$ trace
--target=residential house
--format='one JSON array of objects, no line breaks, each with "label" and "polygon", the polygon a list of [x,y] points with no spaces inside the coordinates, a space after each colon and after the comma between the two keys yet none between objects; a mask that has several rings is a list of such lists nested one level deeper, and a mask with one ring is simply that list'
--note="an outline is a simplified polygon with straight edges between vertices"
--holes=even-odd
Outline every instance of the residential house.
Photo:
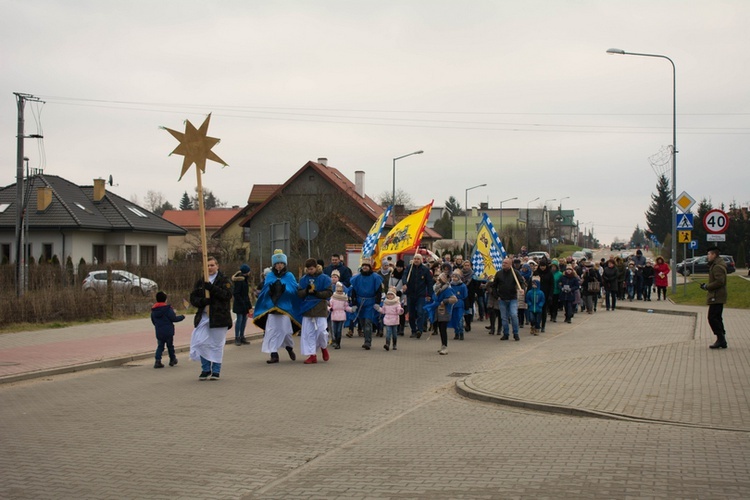
[{"label": "residential house", "polygon": [[[187,230],[186,234],[170,236],[169,241],[169,260],[190,258],[201,255],[202,249],[200,232],[201,224],[198,210],[166,210],[163,215],[165,219]],[[222,258],[243,258],[241,235],[239,234],[221,239],[211,238],[212,234],[221,228],[230,220],[242,211],[238,206],[231,208],[220,208],[205,210],[205,224],[207,239],[208,254]]]},{"label": "residential house", "polygon": [[213,239],[236,242],[236,251],[238,258],[245,260],[250,254],[250,242],[252,238],[261,239],[262,235],[256,234],[252,234],[249,227],[244,227],[239,224],[250,214],[250,212],[255,208],[262,203],[278,189],[282,185],[276,184],[257,184],[252,187],[246,206],[240,210],[222,226],[210,235]]},{"label": "residential house", "polygon": [[[186,234],[184,229],[147,210],[107,190],[104,179],[95,179],[93,186],[79,186],[59,176],[40,173],[32,176],[24,181],[24,197],[27,209],[24,224],[28,229],[24,237],[27,258],[51,260],[56,256],[59,262],[64,265],[69,256],[75,266],[82,259],[88,263],[101,263],[115,261],[142,265],[166,262],[168,257],[168,236]],[[16,262],[16,233],[17,201],[16,183],[0,189],[0,250],[3,262]]]},{"label": "residential house", "polygon": [[[356,170],[354,183],[337,169],[328,165],[327,159],[319,158],[317,162],[309,161],[259,204],[251,209],[246,217],[238,222],[249,239],[250,261],[259,269],[269,266],[272,252],[276,249],[282,249],[288,257],[290,268],[296,269],[309,256],[327,261],[332,253],[344,254],[349,251],[354,252],[361,245],[374,222],[384,211],[383,207],[365,193],[365,172]],[[429,244],[441,236],[428,228],[423,237],[423,243]],[[385,230],[393,224],[390,217]]]}]

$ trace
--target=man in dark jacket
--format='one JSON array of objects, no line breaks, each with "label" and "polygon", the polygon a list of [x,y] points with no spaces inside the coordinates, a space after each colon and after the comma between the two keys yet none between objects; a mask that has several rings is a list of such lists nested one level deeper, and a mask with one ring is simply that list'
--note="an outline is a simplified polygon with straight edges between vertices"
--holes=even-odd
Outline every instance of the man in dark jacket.
[{"label": "man in dark jacket", "polygon": [[516,341],[520,340],[519,333],[518,308],[517,292],[520,282],[523,278],[518,271],[513,268],[509,258],[505,258],[502,263],[501,270],[497,272],[493,281],[492,292],[497,299],[501,315],[501,321],[503,333],[501,340],[508,340],[510,325],[512,325],[513,336]]},{"label": "man in dark jacket", "polygon": [[708,283],[703,283],[699,286],[704,290],[708,291],[707,297],[708,311],[708,322],[714,334],[717,338],[716,342],[708,347],[714,349],[723,348],[727,348],[726,334],[723,323],[723,308],[728,296],[726,284],[727,280],[727,270],[725,261],[720,255],[720,249],[715,246],[708,249],[707,258],[709,262],[709,276]]},{"label": "man in dark jacket", "polygon": [[433,277],[428,267],[424,265],[420,254],[416,254],[409,266],[404,271],[404,284],[401,290],[406,294],[411,334],[410,338],[420,338],[426,326],[425,303],[431,301],[432,292],[434,284]]},{"label": "man in dark jacket", "polygon": [[192,305],[198,308],[194,320],[195,329],[192,333],[190,351],[190,359],[201,362],[202,370],[198,380],[208,380],[209,374],[212,380],[219,380],[227,329],[232,328],[231,307],[231,301],[233,293],[232,283],[219,270],[219,263],[214,257],[208,257],[208,264],[209,279],[205,281],[201,279],[197,281],[190,296],[190,301]]},{"label": "man in dark jacket", "polygon": [[184,320],[185,315],[176,315],[173,308],[167,302],[167,295],[162,290],[156,294],[156,303],[152,306],[151,315],[151,320],[155,327],[155,331],[158,344],[155,354],[155,363],[154,368],[163,368],[164,366],[161,361],[165,345],[166,345],[170,359],[169,366],[175,366],[178,362],[175,353],[173,341],[175,330],[174,323]]},{"label": "man in dark jacket", "polygon": [[341,260],[341,256],[338,254],[332,254],[331,259],[331,263],[323,269],[323,273],[330,277],[334,269],[339,271],[339,281],[343,283],[346,288],[350,288],[351,284],[350,282],[353,274],[350,268],[347,267]]},{"label": "man in dark jacket", "polygon": [[232,311],[236,314],[235,327],[235,345],[249,344],[245,337],[245,330],[249,313],[252,309],[252,304],[250,298],[249,274],[251,270],[248,264],[242,264],[239,271],[232,276],[233,290],[233,302]]},{"label": "man in dark jacket", "polygon": [[544,333],[546,324],[547,314],[553,293],[554,283],[554,277],[549,268],[549,262],[546,257],[542,257],[539,262],[538,269],[534,272],[534,276],[538,276],[540,281],[539,288],[544,295],[545,299],[541,313],[541,332]]}]

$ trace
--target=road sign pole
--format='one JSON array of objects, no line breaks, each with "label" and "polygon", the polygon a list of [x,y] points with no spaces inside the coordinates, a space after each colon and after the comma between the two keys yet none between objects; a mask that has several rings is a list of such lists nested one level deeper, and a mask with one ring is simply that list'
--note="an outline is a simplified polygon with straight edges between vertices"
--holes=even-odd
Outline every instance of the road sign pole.
[{"label": "road sign pole", "polygon": [[[685,269],[683,269],[683,278],[684,282],[683,291],[683,295],[686,295],[687,291],[686,286],[687,288],[687,278],[685,275]],[[686,256],[687,254],[687,244],[683,244],[684,249],[683,250],[683,255]]]}]

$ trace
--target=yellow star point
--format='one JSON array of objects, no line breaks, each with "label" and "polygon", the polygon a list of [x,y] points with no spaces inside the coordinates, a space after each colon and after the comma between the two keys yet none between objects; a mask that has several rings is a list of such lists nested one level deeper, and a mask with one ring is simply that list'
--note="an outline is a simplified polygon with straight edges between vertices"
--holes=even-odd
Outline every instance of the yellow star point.
[{"label": "yellow star point", "polygon": [[206,136],[211,116],[209,113],[200,128],[196,129],[189,120],[186,120],[186,127],[184,133],[180,132],[164,127],[180,143],[170,154],[176,154],[184,156],[180,180],[193,164],[203,173],[205,173],[206,160],[210,160],[228,166],[222,159],[211,150],[216,144],[220,142],[220,139]]}]

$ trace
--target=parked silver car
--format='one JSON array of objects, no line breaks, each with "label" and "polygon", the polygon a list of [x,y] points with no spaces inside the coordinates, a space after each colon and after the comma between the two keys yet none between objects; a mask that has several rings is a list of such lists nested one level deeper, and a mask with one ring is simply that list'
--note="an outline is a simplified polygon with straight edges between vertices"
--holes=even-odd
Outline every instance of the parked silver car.
[{"label": "parked silver car", "polygon": [[[158,289],[157,283],[149,279],[140,277],[130,272],[123,270],[112,270],[112,284],[114,291],[124,293],[130,293],[144,295],[155,293]],[[91,271],[83,281],[83,290],[97,293],[106,291],[107,285],[107,270]]]}]

